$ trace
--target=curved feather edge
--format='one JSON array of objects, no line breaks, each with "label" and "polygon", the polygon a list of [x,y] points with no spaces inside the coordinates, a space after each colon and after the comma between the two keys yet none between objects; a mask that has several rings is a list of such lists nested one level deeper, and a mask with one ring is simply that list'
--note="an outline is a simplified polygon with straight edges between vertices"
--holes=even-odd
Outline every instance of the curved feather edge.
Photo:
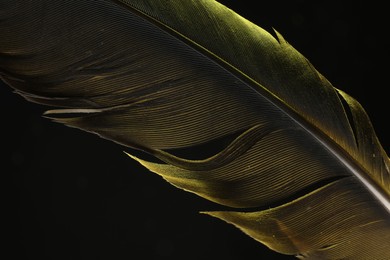
[{"label": "curved feather edge", "polygon": [[[366,203],[369,198],[366,193],[362,192],[357,196],[355,190],[358,186],[347,178],[333,182],[284,205],[259,212],[233,212],[229,211],[209,212],[201,212],[211,216],[216,217],[234,225],[250,236],[276,251],[288,254],[292,254],[304,259],[388,259],[388,241],[390,237],[390,226],[387,214],[383,212],[380,218],[372,219],[361,211],[358,205]],[[348,207],[352,208],[347,217],[343,208]],[[305,215],[304,223],[300,223],[300,215]],[[328,203],[324,204],[322,198],[328,198]],[[362,225],[360,217],[364,218],[366,224]],[[372,242],[371,238],[378,241],[383,241],[383,243]],[[375,210],[374,206],[365,210]],[[353,224],[357,224],[355,228],[350,229]],[[313,246],[319,250],[312,251]],[[321,232],[321,236],[317,236],[317,232]],[[308,237],[313,239],[308,242]],[[345,187],[350,188],[345,191]]]}]

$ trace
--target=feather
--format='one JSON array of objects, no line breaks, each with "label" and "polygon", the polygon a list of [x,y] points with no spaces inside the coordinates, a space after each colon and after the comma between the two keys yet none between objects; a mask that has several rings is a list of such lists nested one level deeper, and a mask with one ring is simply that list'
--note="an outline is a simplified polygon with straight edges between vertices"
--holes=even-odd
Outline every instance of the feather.
[{"label": "feather", "polygon": [[[152,155],[159,160],[153,160],[143,154],[137,155],[130,153],[131,157],[175,186],[227,207],[222,211],[203,212],[234,225],[253,238],[280,253],[311,259],[390,259],[390,221],[390,190],[389,159],[379,142],[367,115],[359,103],[344,92],[335,88],[298,52],[276,31],[275,37],[215,1],[173,1],[153,0],[91,1],[1,1],[0,14],[0,70],[2,79],[29,101],[56,107],[44,114],[54,121],[94,133],[120,144]],[[223,145],[205,158],[205,150],[217,143]],[[193,158],[184,157],[185,151],[202,150]]]}]

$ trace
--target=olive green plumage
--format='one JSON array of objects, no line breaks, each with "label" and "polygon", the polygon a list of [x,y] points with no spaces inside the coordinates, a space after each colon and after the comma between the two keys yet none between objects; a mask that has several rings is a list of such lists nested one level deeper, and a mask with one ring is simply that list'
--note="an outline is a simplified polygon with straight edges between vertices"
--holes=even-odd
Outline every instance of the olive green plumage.
[{"label": "olive green plumage", "polygon": [[[229,208],[229,210],[205,213],[231,223],[256,240],[281,253],[311,259],[390,259],[390,161],[377,139],[368,117],[358,102],[342,91],[335,88],[297,51],[277,32],[272,35],[217,2],[210,0],[127,0],[107,1],[77,0],[1,1],[0,24],[0,70],[3,80],[29,101],[56,107],[45,114],[55,121],[90,132],[123,145],[149,153],[160,160],[155,162],[129,155],[151,171],[160,175],[171,184]],[[180,150],[206,146],[216,140],[224,140],[223,146],[214,154],[205,158],[187,159],[180,154]]]}]

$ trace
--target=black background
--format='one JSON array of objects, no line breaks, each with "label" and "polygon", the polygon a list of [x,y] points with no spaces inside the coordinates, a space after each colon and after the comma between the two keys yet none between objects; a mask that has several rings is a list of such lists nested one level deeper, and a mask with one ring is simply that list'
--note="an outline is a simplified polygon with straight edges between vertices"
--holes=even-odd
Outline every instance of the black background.
[{"label": "black background", "polygon": [[[11,92],[10,88],[1,83],[0,91],[1,143],[1,171],[7,191],[3,215],[9,217],[10,221],[4,224],[12,229],[7,238],[13,259],[203,259],[296,259],[291,256],[283,256],[270,250],[242,233],[231,225],[197,212],[213,209],[213,205],[202,199],[173,187],[154,174],[147,171],[129,158],[123,152],[124,148],[93,135],[59,125],[41,117],[44,108],[28,102]],[[220,1],[248,19],[268,30],[275,27],[298,50],[308,58],[317,69],[337,87],[355,97],[366,108],[385,150],[390,151],[388,118],[388,75],[389,45],[386,39],[388,30],[384,4],[376,6],[374,2],[358,1],[307,1],[299,0],[279,1],[226,0]]]}]

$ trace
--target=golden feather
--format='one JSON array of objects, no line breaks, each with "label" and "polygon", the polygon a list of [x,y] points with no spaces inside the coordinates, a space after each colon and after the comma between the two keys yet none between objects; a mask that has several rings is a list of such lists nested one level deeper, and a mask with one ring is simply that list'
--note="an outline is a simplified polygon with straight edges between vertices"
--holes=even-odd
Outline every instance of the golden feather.
[{"label": "golden feather", "polygon": [[[310,259],[390,259],[390,221],[390,191],[389,158],[379,143],[368,117],[359,103],[344,92],[335,88],[298,52],[275,31],[275,37],[219,3],[210,0],[194,1],[132,0],[112,1],[3,1],[0,19],[0,33],[1,75],[3,80],[29,101],[56,107],[44,114],[55,121],[90,132],[128,147],[153,155],[157,160],[152,160],[142,154],[131,157],[175,186],[227,207],[222,211],[204,212],[233,224],[250,236],[277,252]],[[208,149],[216,144],[220,145],[216,153],[204,157],[205,151],[195,158],[185,158],[185,151]]]}]

